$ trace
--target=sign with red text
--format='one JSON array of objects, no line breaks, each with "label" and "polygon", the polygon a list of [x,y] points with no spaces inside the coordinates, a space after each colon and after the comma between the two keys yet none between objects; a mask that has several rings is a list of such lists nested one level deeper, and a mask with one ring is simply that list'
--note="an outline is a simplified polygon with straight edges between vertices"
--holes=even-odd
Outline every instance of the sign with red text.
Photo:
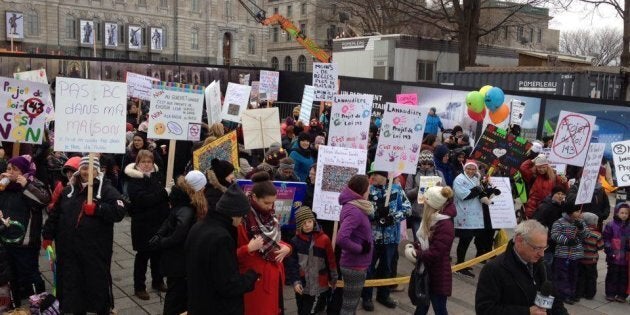
[{"label": "sign with red text", "polygon": [[203,87],[183,84],[175,84],[164,82],[158,82],[153,85],[151,92],[151,104],[149,114],[148,138],[159,139],[199,141],[201,132],[204,92]]},{"label": "sign with red text", "polygon": [[44,127],[47,115],[52,112],[53,106],[50,95],[49,86],[45,84],[2,77],[0,77],[0,84],[2,84],[2,89],[0,93],[0,103],[4,104],[0,109],[0,141],[40,144],[44,136]]},{"label": "sign with red text", "polygon": [[400,104],[411,105],[417,105],[418,103],[418,98],[417,94],[413,93],[409,93],[411,94],[397,94],[396,97],[396,103]]},{"label": "sign with red text", "polygon": [[590,203],[598,180],[602,159],[605,149],[606,144],[602,143],[590,143],[589,149],[583,169],[577,194],[575,204],[581,204]]},{"label": "sign with red text", "polygon": [[126,83],[61,77],[57,77],[55,94],[56,112],[54,151],[69,152],[125,153],[127,88]]},{"label": "sign with red text", "polygon": [[589,115],[565,111],[561,111],[559,115],[558,122],[555,132],[551,151],[549,157],[550,161],[558,163],[562,163],[582,167],[584,164],[588,151],[591,138],[595,124],[596,117]]},{"label": "sign with red text", "polygon": [[330,123],[330,127],[327,145],[352,148],[367,149],[373,99],[373,95],[357,94],[351,95],[335,95],[331,112]]}]

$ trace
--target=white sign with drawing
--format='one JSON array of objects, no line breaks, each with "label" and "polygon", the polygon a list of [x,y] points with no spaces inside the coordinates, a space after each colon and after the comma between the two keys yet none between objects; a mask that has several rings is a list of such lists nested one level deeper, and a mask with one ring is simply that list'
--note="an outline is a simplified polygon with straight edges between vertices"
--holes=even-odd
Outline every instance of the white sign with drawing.
[{"label": "white sign with drawing", "polygon": [[590,203],[598,180],[602,159],[605,149],[606,144],[602,143],[591,143],[587,154],[586,161],[583,168],[582,175],[575,202],[576,205],[581,204]]},{"label": "white sign with drawing", "polygon": [[617,186],[622,187],[630,186],[630,140],[626,140],[624,141],[611,143],[613,158],[614,167],[617,180]]},{"label": "white sign with drawing", "polygon": [[229,81],[227,88],[222,108],[222,119],[225,120],[240,123],[241,119],[240,118],[242,112],[247,109],[248,104],[251,91],[251,87],[246,85],[242,85],[230,82]]}]

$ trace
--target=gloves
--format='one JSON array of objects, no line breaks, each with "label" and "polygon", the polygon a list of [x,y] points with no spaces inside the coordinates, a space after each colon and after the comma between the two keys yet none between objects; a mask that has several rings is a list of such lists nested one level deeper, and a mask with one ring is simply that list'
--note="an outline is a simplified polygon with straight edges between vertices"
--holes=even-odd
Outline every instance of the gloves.
[{"label": "gloves", "polygon": [[483,189],[481,187],[477,186],[476,186],[472,188],[471,187],[469,195],[464,198],[464,200],[469,200],[474,198],[482,194],[483,193]]},{"label": "gloves", "polygon": [[367,241],[363,241],[362,246],[361,254],[368,254],[370,252],[371,248],[371,243]]},{"label": "gloves", "polygon": [[568,246],[576,246],[578,243],[577,239],[569,239],[566,244]]},{"label": "gloves", "polygon": [[43,239],[42,242],[42,249],[45,250],[49,247],[47,246],[52,246],[53,242],[52,240]]},{"label": "gloves", "polygon": [[88,216],[93,216],[97,207],[97,205],[96,201],[93,200],[91,204],[87,204],[85,201],[82,206],[82,211]]},{"label": "gloves", "polygon": [[584,223],[580,220],[575,220],[573,223],[575,227],[579,230],[583,230],[585,227]]},{"label": "gloves", "polygon": [[161,236],[156,234],[148,241],[149,248],[153,250],[159,249],[161,241]]}]

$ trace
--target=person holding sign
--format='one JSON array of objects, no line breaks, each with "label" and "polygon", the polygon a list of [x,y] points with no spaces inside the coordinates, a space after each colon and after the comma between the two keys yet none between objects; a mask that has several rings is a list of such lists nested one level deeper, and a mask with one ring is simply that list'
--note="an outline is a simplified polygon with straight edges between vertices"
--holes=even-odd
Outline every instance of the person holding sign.
[{"label": "person holding sign", "polygon": [[55,240],[57,256],[57,290],[62,312],[79,314],[89,312],[100,314],[109,314],[112,307],[111,282],[110,270],[112,254],[114,223],[119,222],[125,217],[126,205],[122,196],[109,182],[103,179],[98,160],[93,161],[93,172],[97,175],[94,180],[92,203],[88,203],[89,157],[82,157],[78,170],[64,189],[59,200],[45,224],[43,234],[43,248],[47,248]]},{"label": "person holding sign", "polygon": [[405,184],[405,192],[408,199],[413,200],[412,205],[412,215],[407,219],[407,223],[411,225],[412,231],[414,236],[414,240],[417,241],[416,234],[420,226],[423,213],[423,206],[425,205],[418,200],[418,196],[423,194],[428,187],[420,187],[420,185],[423,181],[422,178],[428,176],[439,177],[440,181],[436,186],[444,186],[445,184],[444,175],[440,171],[435,169],[432,151],[425,150],[420,152],[417,168],[417,172],[414,176],[409,176]]},{"label": "person holding sign", "polygon": [[49,203],[50,195],[44,184],[34,177],[34,166],[25,156],[17,156],[9,160],[7,169],[5,173],[0,174],[0,181],[3,185],[3,189],[0,193],[0,207],[6,217],[20,224],[23,229],[7,229],[4,234],[7,252],[13,273],[11,279],[11,287],[14,299],[18,307],[21,299],[25,299],[34,293],[40,293],[45,291],[45,285],[39,270],[39,252],[42,221],[42,210]]},{"label": "person holding sign", "polygon": [[532,218],[538,206],[543,199],[549,195],[556,184],[561,184],[566,186],[567,182],[566,178],[556,175],[555,171],[550,166],[545,154],[540,154],[533,159],[524,161],[520,167],[520,171],[525,182],[528,188],[528,199],[525,205],[525,215],[527,219]]},{"label": "person holding sign", "polygon": [[259,172],[252,176],[253,185],[249,199],[251,208],[245,216],[242,223],[238,228],[238,244],[237,255],[239,263],[239,268],[242,274],[251,269],[262,275],[259,282],[258,280],[253,291],[245,294],[245,315],[277,315],[282,311],[283,307],[282,287],[285,279],[283,261],[291,251],[291,246],[281,241],[281,232],[279,222],[275,215],[274,206],[278,192],[266,172]]}]

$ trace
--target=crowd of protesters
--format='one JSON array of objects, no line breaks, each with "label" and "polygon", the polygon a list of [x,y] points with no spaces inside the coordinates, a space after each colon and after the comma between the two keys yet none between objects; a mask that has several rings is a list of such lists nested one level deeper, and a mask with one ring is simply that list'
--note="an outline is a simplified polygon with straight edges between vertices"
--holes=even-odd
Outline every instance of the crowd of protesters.
[{"label": "crowd of protesters", "polygon": [[[39,251],[54,245],[57,256],[56,290],[62,312],[109,314],[114,308],[111,271],[115,224],[130,215],[132,244],[135,254],[133,277],[134,296],[142,300],[150,300],[146,284],[147,266],[151,266],[151,289],[165,293],[163,314],[282,314],[286,307],[282,289],[286,283],[293,288],[299,315],[326,311],[330,314],[354,314],[359,305],[366,311],[374,311],[374,300],[388,308],[397,308],[390,286],[364,287],[366,279],[396,278],[400,247],[410,228],[414,243],[407,250],[408,258],[428,269],[430,302],[417,306],[416,314],[426,314],[431,304],[435,314],[447,314],[447,298],[452,295],[451,248],[457,237],[455,264],[464,262],[471,243],[476,247],[475,257],[492,251],[495,232],[490,221],[489,196],[499,193],[489,183],[489,166],[469,158],[473,145],[460,126],[446,130],[433,108],[421,146],[416,175],[389,174],[373,167],[379,129],[375,124],[370,129],[367,175],[356,175],[343,185],[338,201],[341,208],[337,242],[333,244],[332,223],[318,219],[312,210],[319,146],[326,144],[329,110],[306,125],[299,120],[299,107],[281,123],[282,141],[265,150],[246,150],[239,144],[239,166],[218,158],[211,161],[211,169],[204,173],[191,169],[192,151],[235,128],[242,145],[242,130],[231,124],[204,125],[200,142],[182,142],[175,153],[173,181],[165,178],[168,147],[165,141],[147,139],[147,108],[133,104],[128,121],[128,148],[124,155],[102,154],[90,157],[81,152],[53,152],[51,136],[40,145],[21,145],[20,154],[6,159],[0,172],[0,236],[0,285],[10,283],[16,307],[31,295],[47,290],[39,269]],[[485,266],[480,274],[476,306],[478,314],[511,314],[510,309],[535,309],[532,296],[547,279],[553,283],[559,306],[554,308],[554,315],[566,312],[562,305],[593,298],[596,293],[598,251],[604,249],[608,266],[604,293],[607,300],[624,302],[628,295],[628,266],[630,254],[629,203],[617,203],[611,220],[607,193],[598,185],[590,204],[575,205],[581,170],[569,168],[566,175],[558,176],[541,150],[546,144],[536,142],[520,168],[528,195],[522,218],[539,225],[521,223],[505,254]],[[272,180],[306,182],[307,196],[295,216],[295,230],[284,230],[275,215],[276,188]],[[494,271],[500,262],[522,269],[535,280],[522,298],[503,297],[498,280],[510,276]],[[483,227],[471,229],[459,221],[464,213],[482,219]],[[419,185],[423,176],[439,177],[438,186],[427,190]],[[253,185],[247,194],[235,183],[237,178],[251,179]],[[460,277],[476,278],[471,267],[456,271]],[[90,166],[94,175],[92,196],[88,196]],[[335,287],[340,278],[344,281],[343,289]],[[54,135],[54,123],[46,134]],[[527,273],[533,263],[536,270]]]}]

